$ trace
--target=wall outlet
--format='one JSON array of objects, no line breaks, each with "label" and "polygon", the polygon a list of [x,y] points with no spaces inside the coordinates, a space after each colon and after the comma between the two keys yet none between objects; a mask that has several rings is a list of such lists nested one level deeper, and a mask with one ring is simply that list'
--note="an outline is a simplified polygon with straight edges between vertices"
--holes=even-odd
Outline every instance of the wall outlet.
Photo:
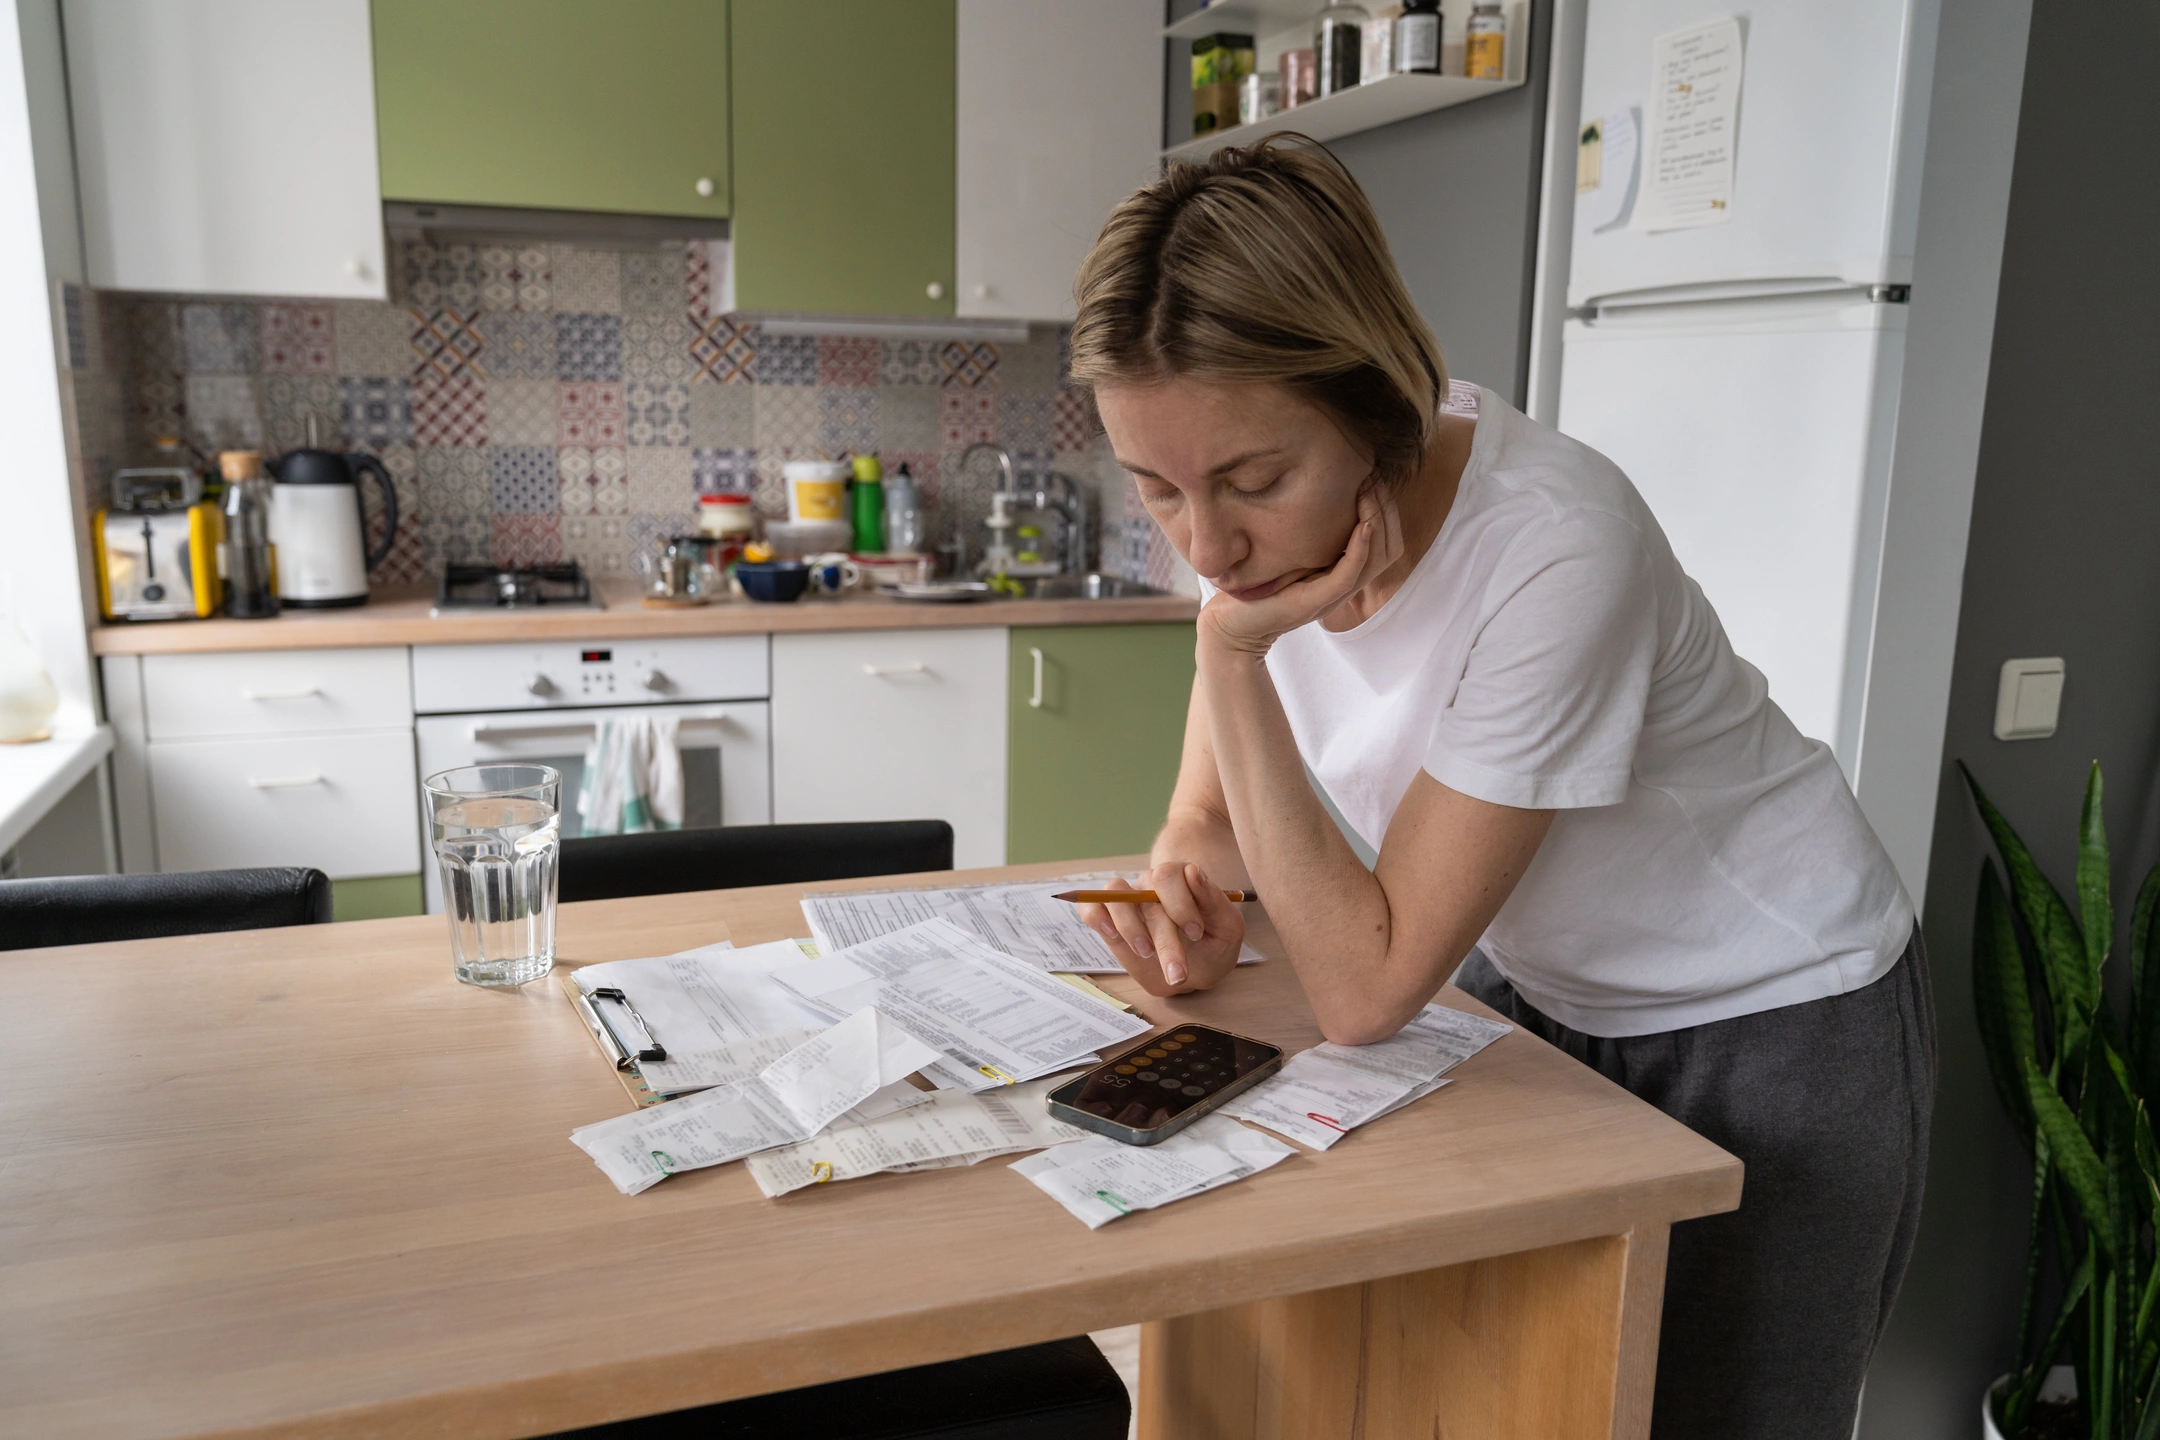
[{"label": "wall outlet", "polygon": [[1998,740],[2022,740],[2051,737],[2057,729],[2065,669],[2062,657],[2011,659],[2001,666],[1993,733]]}]

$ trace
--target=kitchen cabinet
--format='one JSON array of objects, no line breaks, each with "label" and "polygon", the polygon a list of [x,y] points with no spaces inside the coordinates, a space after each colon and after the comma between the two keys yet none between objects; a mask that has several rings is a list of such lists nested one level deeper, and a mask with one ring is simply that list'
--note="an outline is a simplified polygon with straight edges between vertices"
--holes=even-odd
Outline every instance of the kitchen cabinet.
[{"label": "kitchen cabinet", "polygon": [[[730,72],[727,4],[719,0],[450,0],[373,0],[375,113],[381,152],[381,195],[387,199],[455,204],[716,218],[729,215]],[[806,90],[789,96],[790,116],[822,105]]]},{"label": "kitchen cabinet", "polygon": [[1177,773],[1195,669],[1193,624],[1187,623],[1016,628],[1010,632],[1009,681],[1010,738],[1006,836],[1008,864],[1146,851],[1162,825]]},{"label": "kitchen cabinet", "polygon": [[943,818],[953,825],[956,867],[1004,864],[1006,852],[1007,632],[1001,627],[957,629],[776,634],[772,642],[772,816],[777,823]]},{"label": "kitchen cabinet", "polygon": [[386,293],[367,0],[188,0],[64,0],[63,17],[87,278],[94,287],[141,291],[383,299]]},{"label": "kitchen cabinet", "polygon": [[954,315],[956,0],[826,0],[809,7],[796,0],[732,0],[734,202],[731,224],[735,306],[743,311],[947,317]]},{"label": "kitchen cabinet", "polygon": [[408,651],[403,646],[107,657],[102,662],[106,709],[115,733],[115,799],[123,870],[133,873],[282,865],[313,866],[330,876],[345,919],[381,913],[417,913],[422,853]]},{"label": "kitchen cabinet", "polygon": [[956,311],[961,317],[1069,321],[1074,276],[1113,206],[1160,173],[1162,5],[1155,0],[958,0],[956,104]]}]

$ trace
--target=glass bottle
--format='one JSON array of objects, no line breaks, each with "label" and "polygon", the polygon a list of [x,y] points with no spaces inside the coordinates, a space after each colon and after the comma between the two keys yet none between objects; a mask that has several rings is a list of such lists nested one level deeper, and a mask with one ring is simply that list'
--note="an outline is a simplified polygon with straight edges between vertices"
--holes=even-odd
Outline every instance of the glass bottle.
[{"label": "glass bottle", "polygon": [[1337,2],[1320,11],[1315,20],[1315,46],[1317,66],[1317,97],[1324,97],[1355,88],[1360,80],[1364,26],[1371,17],[1363,6]]},{"label": "glass bottle", "polygon": [[1477,0],[1466,27],[1465,75],[1473,79],[1498,80],[1505,78],[1506,20],[1499,0]]},{"label": "glass bottle", "polygon": [[1396,19],[1393,52],[1395,73],[1416,73],[1439,74],[1441,66],[1441,40],[1442,18],[1439,0],[1407,0],[1403,14]]}]

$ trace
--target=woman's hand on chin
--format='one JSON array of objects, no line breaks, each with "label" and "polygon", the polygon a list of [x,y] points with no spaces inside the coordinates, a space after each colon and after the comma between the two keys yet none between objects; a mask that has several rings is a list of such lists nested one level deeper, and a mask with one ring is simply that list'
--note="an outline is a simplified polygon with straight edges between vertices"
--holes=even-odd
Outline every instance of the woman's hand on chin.
[{"label": "woman's hand on chin", "polygon": [[1140,888],[1118,878],[1105,889],[1152,888],[1161,900],[1159,904],[1090,904],[1079,907],[1079,918],[1104,939],[1118,963],[1151,995],[1162,996],[1211,988],[1235,967],[1246,933],[1242,911],[1195,864],[1168,861],[1149,870]]},{"label": "woman's hand on chin", "polygon": [[1391,494],[1375,484],[1360,494],[1358,520],[1339,559],[1327,570],[1310,573],[1257,600],[1241,600],[1221,589],[1205,606],[1199,618],[1200,635],[1232,651],[1263,657],[1280,636],[1324,617],[1395,563],[1405,550],[1399,511]]}]

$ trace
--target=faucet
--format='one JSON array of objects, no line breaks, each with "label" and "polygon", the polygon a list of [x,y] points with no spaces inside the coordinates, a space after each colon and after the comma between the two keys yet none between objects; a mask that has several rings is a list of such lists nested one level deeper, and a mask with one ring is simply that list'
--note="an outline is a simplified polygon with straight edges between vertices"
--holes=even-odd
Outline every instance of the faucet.
[{"label": "faucet", "polygon": [[1033,498],[1034,508],[1056,512],[1062,520],[1060,566],[1063,573],[1078,574],[1087,572],[1087,510],[1085,493],[1071,477],[1061,472],[1051,471],[1046,477],[1046,482],[1061,491],[1062,495],[1052,495],[1047,489],[1038,488]]},{"label": "faucet", "polygon": [[1058,514],[1061,520],[1059,568],[1063,573],[1084,573],[1087,568],[1087,510],[1084,492],[1069,475],[1051,471],[1030,497],[1018,491],[1016,470],[1009,451],[994,442],[974,442],[962,452],[958,468],[963,472],[974,455],[981,451],[995,455],[1000,471],[999,484],[992,497],[992,513],[985,522],[993,534],[985,557],[978,567],[988,573],[1000,571],[1012,555],[1005,534],[1015,526],[1011,511],[1015,505]]}]

